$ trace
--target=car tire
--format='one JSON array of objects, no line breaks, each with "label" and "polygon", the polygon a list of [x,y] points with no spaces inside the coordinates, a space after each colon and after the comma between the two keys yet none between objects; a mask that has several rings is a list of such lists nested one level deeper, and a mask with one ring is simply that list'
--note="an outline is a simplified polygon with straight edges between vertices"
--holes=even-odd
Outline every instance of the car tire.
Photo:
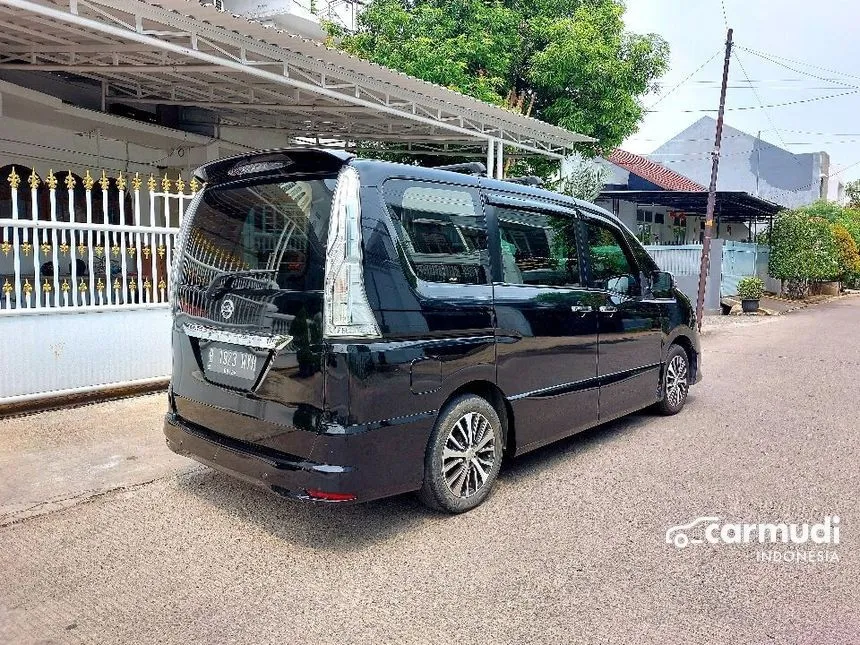
[{"label": "car tire", "polygon": [[686,402],[689,389],[690,363],[688,354],[683,347],[674,344],[670,346],[663,372],[661,388],[663,398],[653,407],[656,412],[663,415],[674,415],[682,410]]},{"label": "car tire", "polygon": [[503,454],[503,439],[499,417],[492,405],[481,397],[466,394],[455,398],[448,402],[440,412],[429,440],[425,456],[424,482],[419,494],[420,500],[430,508],[454,514],[466,512],[480,505],[489,495],[500,470]]}]

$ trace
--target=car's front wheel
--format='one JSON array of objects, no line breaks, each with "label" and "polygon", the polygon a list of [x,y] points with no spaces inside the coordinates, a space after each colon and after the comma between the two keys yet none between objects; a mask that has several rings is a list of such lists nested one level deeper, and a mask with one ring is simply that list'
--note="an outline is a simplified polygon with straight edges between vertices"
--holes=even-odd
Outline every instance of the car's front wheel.
[{"label": "car's front wheel", "polygon": [[424,484],[418,496],[429,507],[451,513],[460,513],[470,510],[483,502],[489,494],[500,470],[502,460],[503,444],[500,420],[494,408],[483,398],[473,395],[463,395],[452,400],[441,410],[429,441],[425,458]]},{"label": "car's front wheel", "polygon": [[689,358],[685,349],[677,345],[672,345],[669,350],[665,367],[663,373],[663,382],[662,387],[663,399],[655,405],[656,412],[666,415],[673,415],[679,413],[686,402],[689,389]]}]

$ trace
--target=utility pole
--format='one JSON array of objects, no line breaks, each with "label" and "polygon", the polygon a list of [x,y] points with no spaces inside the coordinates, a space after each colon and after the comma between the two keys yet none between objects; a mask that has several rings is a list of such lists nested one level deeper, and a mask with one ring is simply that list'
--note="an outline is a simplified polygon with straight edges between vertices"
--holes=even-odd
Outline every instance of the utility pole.
[{"label": "utility pole", "polygon": [[729,69],[732,47],[733,29],[728,29],[719,109],[718,114],[712,164],[712,168],[707,205],[703,245],[702,251],[696,308],[697,327],[701,332],[706,284],[709,270],[711,241],[714,223],[714,215],[716,199],[716,193],[722,135]]}]

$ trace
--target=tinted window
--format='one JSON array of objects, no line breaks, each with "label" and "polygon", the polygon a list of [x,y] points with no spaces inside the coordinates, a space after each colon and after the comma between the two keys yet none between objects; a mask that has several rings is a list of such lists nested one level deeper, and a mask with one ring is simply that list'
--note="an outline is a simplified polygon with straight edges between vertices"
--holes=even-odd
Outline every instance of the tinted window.
[{"label": "tinted window", "polygon": [[580,271],[576,243],[576,219],[559,216],[546,215],[504,207],[497,207],[501,240],[501,251],[504,282],[512,284],[553,285],[581,286]]},{"label": "tinted window", "polygon": [[[629,256],[620,232],[611,226],[592,220],[585,223],[587,247],[589,255],[590,273],[590,279],[589,286],[597,288],[628,293],[638,281],[637,272],[634,268],[635,264]],[[627,281],[622,280],[625,276],[629,277]]]},{"label": "tinted window", "polygon": [[404,180],[392,180],[385,183],[383,193],[408,260],[417,276],[423,280],[434,282],[468,284],[486,284],[488,275],[487,237],[483,215],[476,194],[467,189],[444,185]]},{"label": "tinted window", "polygon": [[182,262],[182,283],[206,288],[219,273],[239,271],[253,271],[255,277],[276,281],[279,288],[300,291],[319,290],[323,288],[327,232],[335,177],[327,179],[259,183],[236,188],[215,186],[206,190],[192,215]]}]

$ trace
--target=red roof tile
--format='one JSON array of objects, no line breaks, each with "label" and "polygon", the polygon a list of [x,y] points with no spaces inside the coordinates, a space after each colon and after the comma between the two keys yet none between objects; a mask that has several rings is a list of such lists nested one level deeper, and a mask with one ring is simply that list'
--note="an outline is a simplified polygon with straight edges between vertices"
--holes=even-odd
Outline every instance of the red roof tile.
[{"label": "red roof tile", "polygon": [[620,149],[616,149],[606,158],[611,162],[660,187],[667,190],[691,192],[703,192],[706,188],[686,177],[644,157]]}]

